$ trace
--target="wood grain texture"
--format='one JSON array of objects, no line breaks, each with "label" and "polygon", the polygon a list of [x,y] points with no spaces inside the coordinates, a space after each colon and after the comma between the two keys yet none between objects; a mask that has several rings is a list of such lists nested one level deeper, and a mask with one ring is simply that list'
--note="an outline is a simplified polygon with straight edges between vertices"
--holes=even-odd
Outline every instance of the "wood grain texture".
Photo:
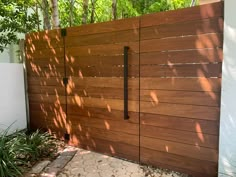
[{"label": "wood grain texture", "polygon": [[147,125],[165,128],[175,130],[179,130],[188,132],[203,133],[219,136],[219,121],[213,121],[197,119],[192,119],[181,117],[171,116],[155,114],[143,113],[141,113],[140,118],[140,123],[143,125]]},{"label": "wood grain texture", "polygon": [[186,91],[182,91],[158,90],[141,90],[140,93],[141,94],[140,99],[142,101],[149,101],[155,103],[170,103],[181,104],[196,105],[215,106],[219,106],[220,104],[220,97],[219,93],[215,92],[202,92]]},{"label": "wood grain texture", "polygon": [[[73,95],[75,96],[68,96],[67,99],[68,97],[67,101],[68,105],[77,105],[77,106],[82,108],[85,107],[105,108],[109,111],[116,110],[118,110],[123,111],[124,107],[124,102],[123,100],[113,99],[95,98],[81,97],[77,95]],[[128,103],[129,111],[136,112],[140,111],[139,110],[139,105],[137,101],[133,101],[131,99]]]},{"label": "wood grain texture", "polygon": [[223,16],[223,2],[218,2],[220,3],[209,4],[201,6],[197,6],[190,8],[186,8],[172,11],[156,13],[152,14],[145,15],[141,17],[141,22],[140,26],[143,27],[151,26],[155,25],[166,24],[170,24],[180,22],[190,21],[202,19],[206,19],[214,17],[219,17]]},{"label": "wood grain texture", "polygon": [[187,157],[201,160],[213,162],[218,162],[218,152],[217,150],[201,147],[200,147],[197,145],[190,145],[182,143],[178,143],[176,142],[158,139],[151,138],[147,137],[143,137],[141,134],[140,141],[140,146],[142,147],[151,149],[157,151],[165,152],[171,154],[180,155],[184,157]]},{"label": "wood grain texture", "polygon": [[[140,71],[141,69],[140,73],[142,77],[173,77],[171,78],[178,77],[204,77],[208,78],[211,77],[215,77],[219,78],[221,77],[222,69],[222,64],[220,63],[216,63],[218,64],[187,64],[175,65],[171,64],[167,65],[145,65],[141,66]],[[134,73],[130,73],[131,75]]]},{"label": "wood grain texture", "polygon": [[216,177],[217,175],[217,163],[199,160],[197,159],[186,157],[181,156],[164,152],[156,151],[146,148],[142,148],[140,149],[141,157],[141,162],[145,163],[146,164],[150,164],[155,166],[159,166],[164,168],[171,169],[189,174],[198,177]]},{"label": "wood grain texture", "polygon": [[[72,116],[73,117],[77,116],[98,118],[104,120],[104,119],[109,120],[115,120],[124,121],[124,113],[123,111],[115,110],[109,111],[108,109],[104,108],[86,107],[84,107],[82,108],[76,105],[68,105],[67,108],[67,112],[68,116]],[[140,113],[128,111],[129,117],[129,119],[124,122],[130,123],[134,123],[138,124],[139,122],[139,114]]]},{"label": "wood grain texture", "polygon": [[168,65],[173,64],[191,64],[189,63],[201,64],[215,62],[222,62],[223,60],[223,50],[219,48],[217,49],[196,49],[192,50],[172,51],[152,52],[145,53],[141,53],[140,56],[141,59],[140,62],[141,65],[146,64],[164,64]]},{"label": "wood grain texture", "polygon": [[110,56],[119,55],[123,55],[123,47],[126,46],[130,46],[129,53],[139,53],[139,43],[137,42],[122,42],[124,43],[114,44],[98,45],[80,46],[67,47],[66,50],[66,56],[67,58],[79,56]]},{"label": "wood grain texture", "polygon": [[65,39],[65,45],[66,47],[81,46],[98,45],[109,44],[114,43],[112,44],[119,43],[130,41],[138,41],[139,39],[139,30],[134,30],[130,29],[132,30],[122,31],[115,31],[104,33],[96,33],[77,37],[68,35]]},{"label": "wood grain texture", "polygon": [[217,18],[204,19],[193,21],[188,21],[180,23],[166,24],[159,25],[157,26],[153,26],[141,28],[141,40],[158,38],[173,37],[179,36],[196,35],[204,34],[209,33],[222,33],[223,31],[223,18],[221,17],[215,17]]},{"label": "wood grain texture", "polygon": [[144,40],[140,42],[140,47],[141,45],[140,51],[141,53],[145,52],[162,51],[181,50],[199,49],[210,48],[221,48],[223,45],[223,36],[220,32],[220,34],[211,33],[209,34],[205,34],[193,36],[188,36],[169,38]]},{"label": "wood grain texture", "polygon": [[158,114],[172,116],[176,116],[188,118],[192,118],[199,119],[208,120],[219,121],[219,116],[220,118],[219,111],[220,111],[219,107],[211,107],[203,106],[187,105],[177,104],[167,103],[163,103],[147,102],[141,101],[140,104],[140,112],[145,113]]},{"label": "wood grain texture", "polygon": [[135,18],[130,18],[126,19],[111,21],[107,22],[99,23],[84,25],[77,27],[73,27],[67,28],[67,36],[79,36],[83,35],[103,33],[119,31],[130,30],[132,29],[136,33],[138,33],[139,27],[139,18],[133,17]]},{"label": "wood grain texture", "polygon": [[107,140],[100,139],[96,137],[91,137],[83,136],[77,133],[76,134],[76,129],[75,132],[71,132],[72,136],[72,138],[70,142],[69,141],[70,145],[78,146],[81,148],[101,153],[112,156],[122,158],[128,159],[133,161],[138,162],[139,160],[138,156],[139,152],[139,147],[131,145],[129,145],[119,142],[115,142]]},{"label": "wood grain texture", "polygon": [[210,91],[216,92],[220,92],[221,88],[221,79],[219,78],[158,78],[152,77],[154,78],[146,77],[141,77],[140,80],[140,86],[141,90],[146,89],[152,89],[169,90],[196,91],[207,91],[212,92]]},{"label": "wood grain texture", "polygon": [[141,131],[140,133],[142,136],[156,139],[165,140],[175,142],[192,145],[198,145],[200,148],[203,147],[214,149],[218,149],[218,137],[219,136],[206,134],[199,131],[194,133],[192,132],[176,130],[164,128],[157,127],[153,126],[145,125],[141,125]]}]

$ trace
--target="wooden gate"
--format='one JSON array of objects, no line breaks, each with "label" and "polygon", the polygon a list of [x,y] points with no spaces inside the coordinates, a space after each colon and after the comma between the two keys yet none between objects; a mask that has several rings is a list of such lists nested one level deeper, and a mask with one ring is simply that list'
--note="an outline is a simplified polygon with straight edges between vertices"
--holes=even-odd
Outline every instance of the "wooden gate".
[{"label": "wooden gate", "polygon": [[216,3],[208,5],[180,10],[148,15],[141,17],[140,34],[140,113],[141,111],[140,120],[141,124],[140,133],[140,154],[141,162],[156,165],[187,172],[196,176],[217,176],[218,150],[219,116],[221,81],[222,47],[223,41],[222,37],[223,25],[223,3]]},{"label": "wooden gate", "polygon": [[[197,176],[217,176],[219,116],[221,80],[222,46],[223,16],[223,2],[179,10],[147,15],[141,17],[69,28],[61,30],[55,30],[29,34],[26,37],[26,52],[28,75],[31,124],[32,129],[41,128],[55,132],[58,137],[70,137],[70,144],[77,145],[83,148],[133,160],[139,162],[167,168],[188,173]],[[128,98],[126,101],[125,78],[125,70],[124,57],[128,59],[128,83],[127,88]],[[124,108],[128,108],[129,119],[125,121]],[[128,55],[125,55],[124,46],[129,46]]]}]

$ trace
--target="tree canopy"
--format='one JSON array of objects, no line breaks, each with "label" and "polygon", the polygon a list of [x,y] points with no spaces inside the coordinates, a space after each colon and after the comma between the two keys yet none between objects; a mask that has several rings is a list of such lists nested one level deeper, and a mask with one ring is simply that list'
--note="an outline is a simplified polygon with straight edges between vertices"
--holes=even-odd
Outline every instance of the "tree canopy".
[{"label": "tree canopy", "polygon": [[101,22],[125,18],[137,16],[150,13],[171,10],[182,8],[190,6],[193,0],[0,0],[0,51],[2,52],[7,45],[13,43],[17,43],[19,33],[25,33],[33,31],[38,31],[46,29],[56,28],[60,27],[63,28],[71,26],[75,26],[84,24]]}]

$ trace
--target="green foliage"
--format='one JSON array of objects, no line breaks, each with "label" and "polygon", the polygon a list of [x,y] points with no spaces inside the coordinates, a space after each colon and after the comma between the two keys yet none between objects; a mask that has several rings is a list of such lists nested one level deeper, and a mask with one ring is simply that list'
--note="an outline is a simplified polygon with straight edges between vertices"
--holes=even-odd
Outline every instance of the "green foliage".
[{"label": "green foliage", "polygon": [[[33,0],[0,0],[0,52],[2,52],[7,45],[12,43],[16,43],[18,42],[18,38],[17,33],[26,33],[35,30],[38,23],[38,19],[37,14],[33,11],[32,7],[34,7],[34,3]],[[31,11],[33,12],[29,13],[29,11],[30,7],[32,9]]]},{"label": "green foliage", "polygon": [[53,155],[56,149],[56,145],[55,140],[50,134],[46,133],[41,133],[37,129],[37,131],[29,135],[24,132],[18,132],[12,135],[8,136],[8,131],[9,129],[5,130],[0,136],[0,176],[3,177],[17,177],[22,175],[23,169],[22,171],[22,166],[26,165],[29,161],[30,162],[40,159],[38,158],[47,157]]}]

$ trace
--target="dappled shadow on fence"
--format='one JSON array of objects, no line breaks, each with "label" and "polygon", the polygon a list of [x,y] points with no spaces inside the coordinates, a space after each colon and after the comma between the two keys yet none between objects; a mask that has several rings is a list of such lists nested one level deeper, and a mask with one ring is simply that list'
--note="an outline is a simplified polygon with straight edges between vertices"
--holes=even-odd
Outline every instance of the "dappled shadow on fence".
[{"label": "dappled shadow on fence", "polygon": [[[223,2],[203,6],[143,16],[143,17],[69,28],[65,37],[61,37],[60,30],[56,30],[37,33],[27,35],[26,44],[31,124],[32,128],[42,128],[56,133],[57,136],[63,138],[65,133],[70,134],[70,143],[88,149],[145,163],[186,172],[198,176],[216,176],[218,159],[218,136],[221,81],[222,47],[223,17]],[[129,46],[129,82],[128,86],[129,96],[129,120],[124,121],[123,104],[124,100],[123,93],[123,46]],[[69,78],[66,88],[63,83],[63,78]]]}]

